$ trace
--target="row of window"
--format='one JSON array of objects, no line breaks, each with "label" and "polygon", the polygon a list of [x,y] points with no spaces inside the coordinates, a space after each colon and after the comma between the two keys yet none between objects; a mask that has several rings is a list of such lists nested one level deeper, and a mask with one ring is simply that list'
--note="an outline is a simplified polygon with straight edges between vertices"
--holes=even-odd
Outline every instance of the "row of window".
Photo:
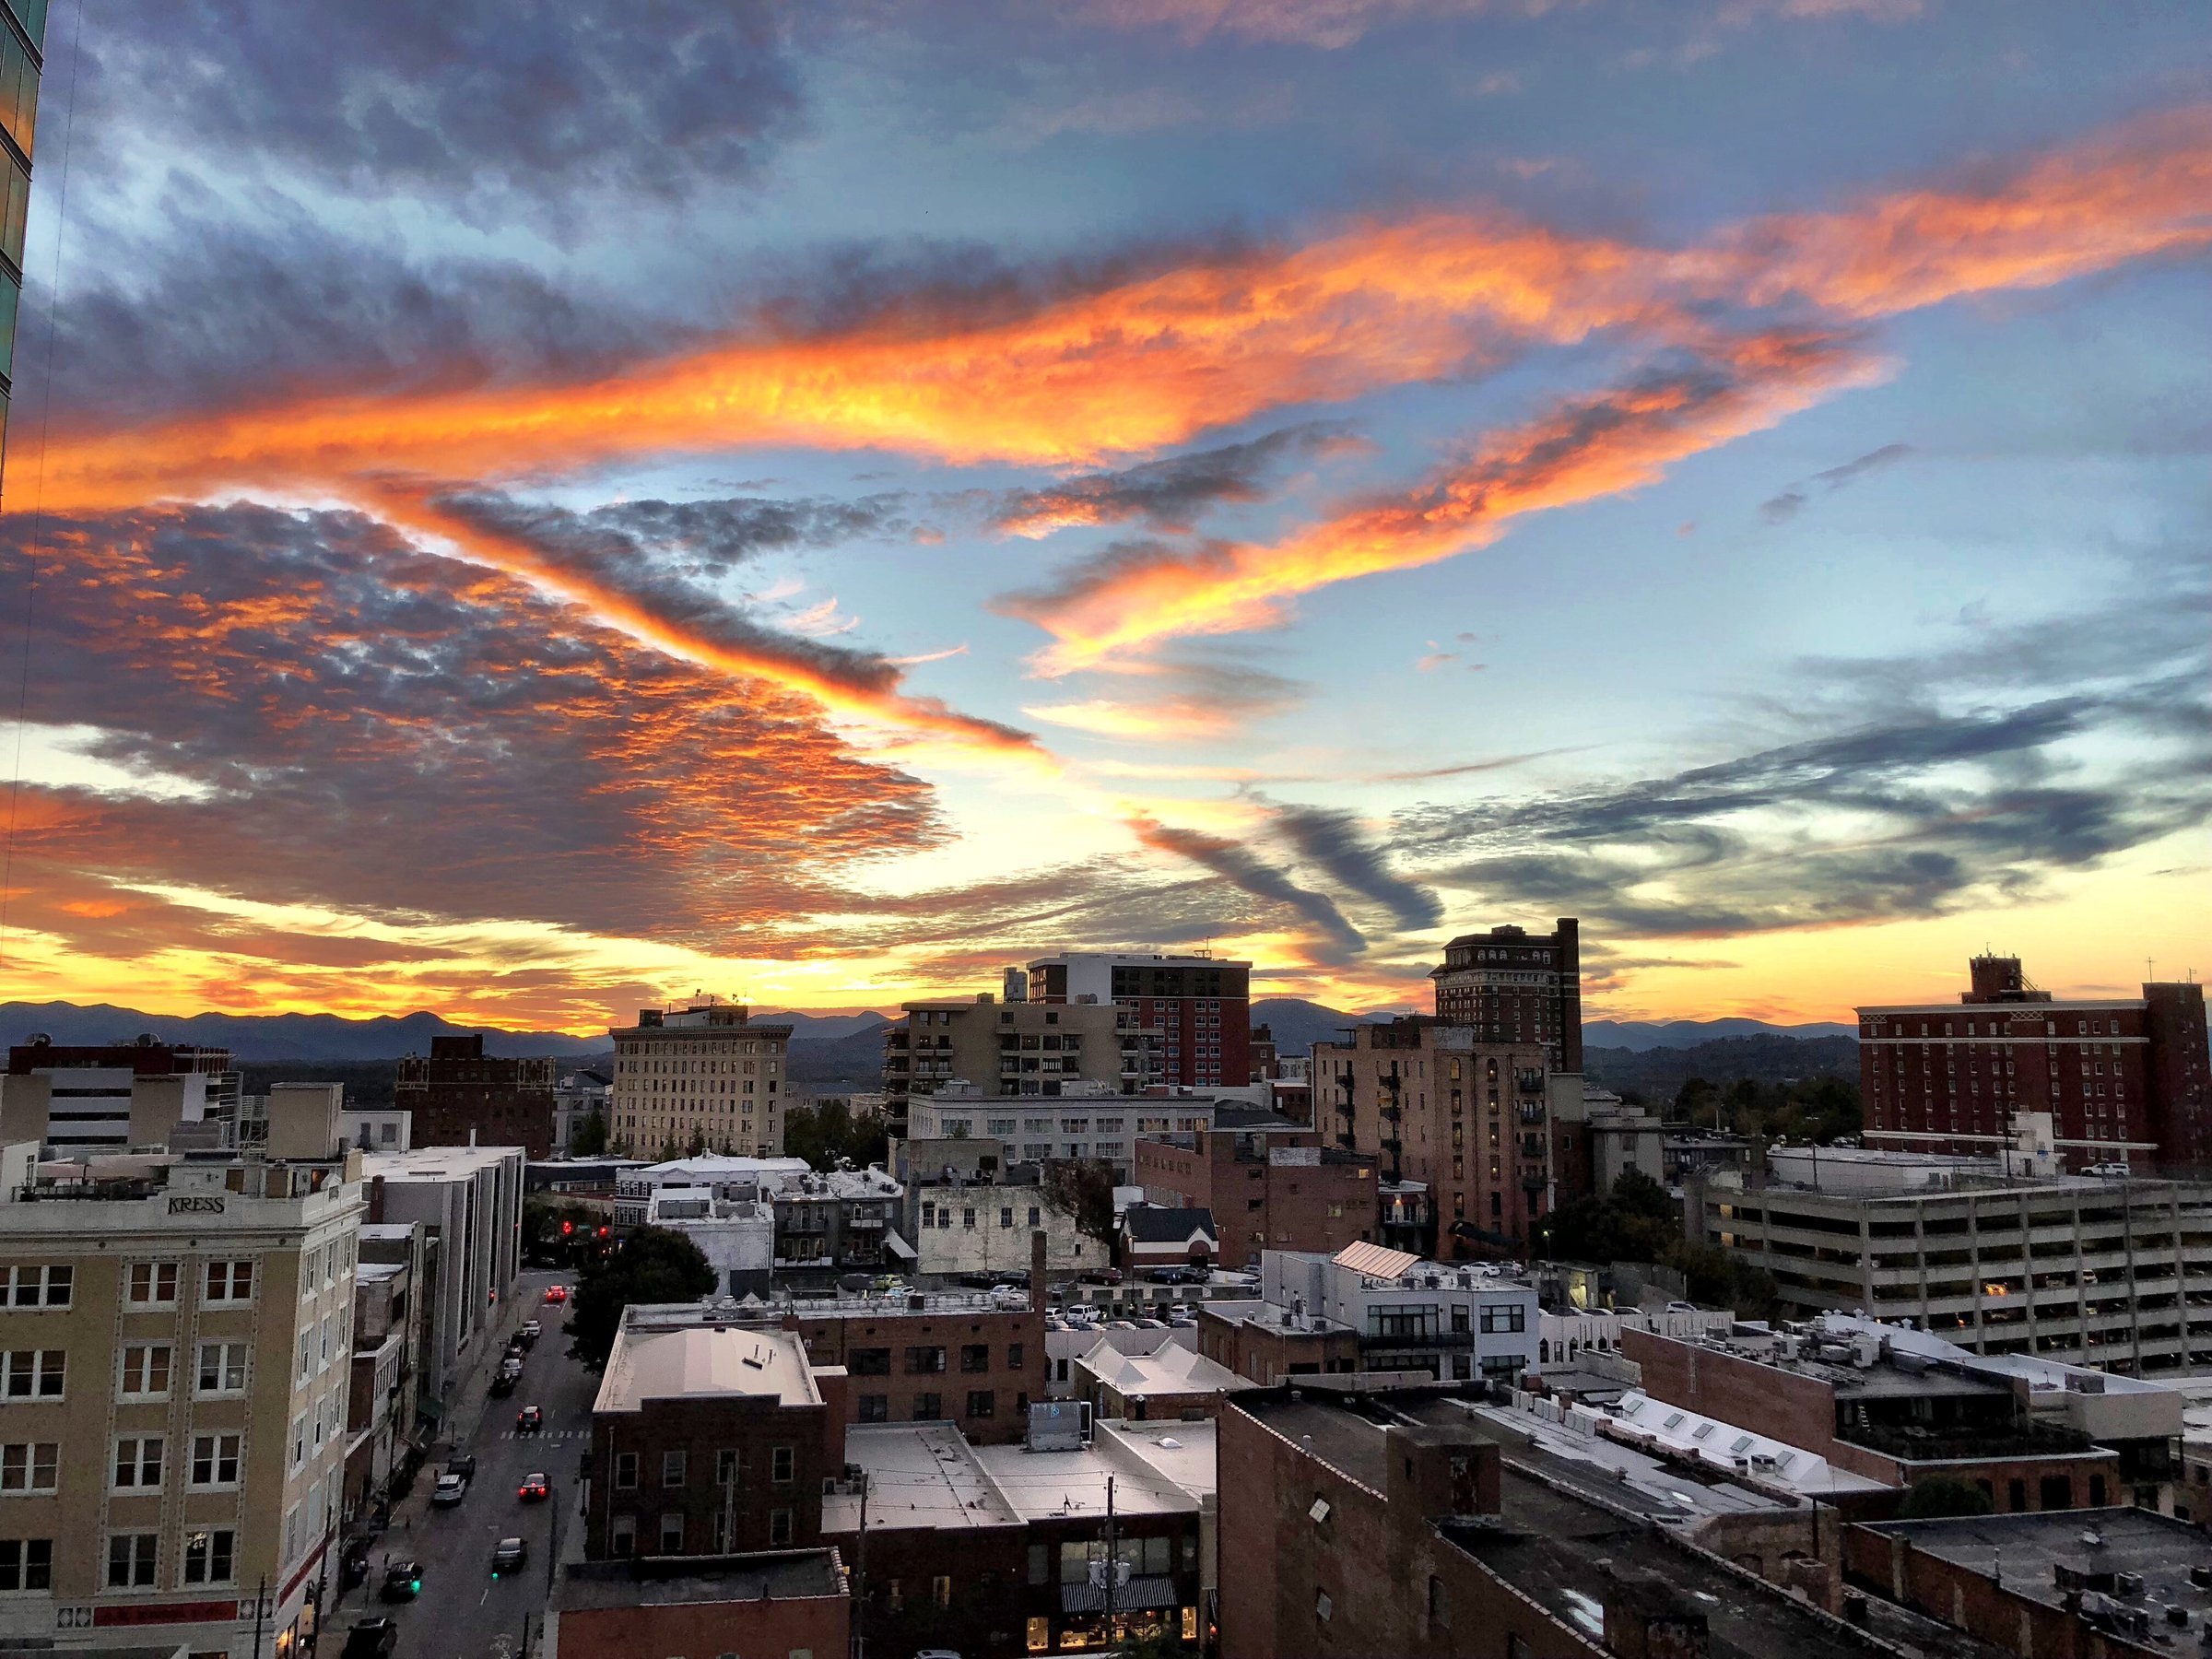
[{"label": "row of window", "polygon": [[[58,1490],[58,1441],[30,1441],[0,1443],[0,1496],[51,1495]],[[119,1436],[114,1442],[111,1469],[111,1491],[141,1492],[162,1488],[168,1467],[167,1437],[159,1435]],[[235,1431],[194,1435],[187,1465],[189,1484],[194,1489],[222,1489],[239,1485],[242,1436]]]},{"label": "row of window", "polygon": [[[181,1586],[225,1585],[234,1582],[237,1558],[236,1533],[225,1527],[191,1530],[183,1535],[179,1579]],[[159,1586],[159,1534],[150,1533],[112,1533],[107,1541],[105,1584],[108,1589],[150,1589]],[[0,1539],[0,1592],[50,1592],[52,1588],[53,1539]]]},{"label": "row of window", "polygon": [[[947,1230],[953,1226],[954,1206],[940,1206],[934,1202],[924,1202],[921,1210],[921,1228]],[[961,1226],[969,1230],[977,1228],[978,1209],[973,1206],[963,1206],[960,1211]],[[1015,1225],[1016,1210],[1011,1206],[1000,1206],[998,1225],[1001,1230],[1011,1230]],[[1030,1206],[1026,1208],[1027,1227],[1035,1228],[1041,1224],[1041,1206]]]},{"label": "row of window", "polygon": [[[65,1349],[23,1349],[0,1352],[0,1397],[8,1400],[57,1400],[65,1398],[68,1354]],[[157,1399],[166,1397],[171,1391],[173,1347],[169,1342],[124,1344],[116,1371],[116,1393],[125,1399]],[[195,1394],[204,1396],[241,1394],[246,1387],[249,1348],[244,1342],[210,1342],[198,1345]]]},{"label": "row of window", "polygon": [[[690,1463],[688,1450],[666,1450],[662,1453],[661,1484],[664,1488],[682,1488],[688,1483]],[[615,1458],[614,1485],[617,1490],[634,1490],[640,1486],[641,1454],[634,1452],[618,1452]],[[734,1487],[739,1479],[741,1465],[739,1451],[726,1447],[716,1452],[714,1479],[717,1488]],[[776,1484],[787,1484],[794,1478],[795,1447],[780,1445],[771,1448],[771,1480]]]},{"label": "row of window", "polygon": [[[665,1556],[688,1553],[688,1519],[680,1512],[664,1512],[658,1518],[658,1553]],[[636,1555],[637,1519],[630,1514],[614,1515],[609,1524],[609,1549],[615,1557],[625,1558]],[[794,1536],[794,1511],[787,1506],[769,1511],[769,1541],[773,1547],[791,1545]],[[728,1548],[724,1536],[727,1517],[719,1512],[712,1515],[710,1551],[719,1555]]]},{"label": "row of window", "polygon": [[[72,1307],[76,1275],[72,1265],[0,1266],[0,1309],[65,1309]],[[123,1265],[124,1300],[130,1309],[167,1309],[177,1305],[182,1268],[180,1261],[131,1262]],[[255,1262],[250,1259],[206,1261],[200,1281],[202,1305],[240,1306],[253,1301],[255,1281]]]},{"label": "row of window", "polygon": [[[905,1349],[905,1372],[915,1375],[943,1373],[947,1369],[947,1349],[940,1346],[912,1346]],[[890,1375],[892,1350],[887,1347],[852,1349],[848,1357],[849,1371],[855,1375]],[[979,1343],[961,1345],[959,1369],[965,1373],[979,1373],[990,1371],[990,1345]],[[1006,1367],[1018,1371],[1024,1364],[1025,1345],[1017,1341],[1006,1346]]]},{"label": "row of window", "polygon": [[[911,1401],[911,1420],[923,1422],[946,1420],[943,1395],[935,1392],[915,1393]],[[864,1423],[879,1423],[890,1421],[888,1395],[865,1393],[857,1397],[858,1420]],[[995,1390],[971,1390],[967,1392],[964,1417],[969,1419],[990,1419],[995,1418]],[[1014,1416],[1020,1418],[1028,1410],[1027,1392],[1017,1394]]]}]

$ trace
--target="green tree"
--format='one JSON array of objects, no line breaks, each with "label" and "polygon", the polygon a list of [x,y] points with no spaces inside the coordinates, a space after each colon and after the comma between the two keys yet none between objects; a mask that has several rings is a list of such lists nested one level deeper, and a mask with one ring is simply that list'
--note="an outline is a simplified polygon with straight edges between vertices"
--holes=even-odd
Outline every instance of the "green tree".
[{"label": "green tree", "polygon": [[1052,1206],[1073,1217],[1078,1231],[1111,1248],[1115,1242],[1112,1170],[1106,1162],[1095,1159],[1055,1160],[1046,1164],[1043,1183],[1045,1196]]},{"label": "green tree", "polygon": [[571,1354],[595,1369],[606,1365],[624,1308],[629,1304],[697,1301],[717,1288],[717,1277],[695,1243],[678,1232],[644,1226],[630,1232],[605,1260],[582,1272],[577,1286],[570,1325]]},{"label": "green tree", "polygon": [[1967,1480],[1948,1476],[1937,1476],[1913,1482],[1908,1491],[1899,1512],[1901,1519],[1925,1519],[1982,1515],[1993,1512],[1991,1498]]},{"label": "green tree", "polygon": [[[599,1213],[580,1202],[526,1196],[522,1212],[523,1252],[526,1259],[539,1262],[567,1264],[577,1261],[579,1246],[594,1238],[603,1218]],[[562,1227],[565,1222],[571,1230],[563,1233]]]},{"label": "green tree", "polygon": [[594,1107],[577,1126],[571,1135],[569,1149],[572,1156],[594,1157],[606,1153],[609,1143],[608,1127],[605,1114]]},{"label": "green tree", "polygon": [[784,1149],[787,1155],[803,1158],[816,1170],[826,1172],[838,1168],[841,1160],[849,1160],[856,1169],[888,1160],[888,1134],[880,1117],[871,1114],[855,1119],[843,1100],[832,1099],[817,1105],[790,1108],[785,1114]]}]

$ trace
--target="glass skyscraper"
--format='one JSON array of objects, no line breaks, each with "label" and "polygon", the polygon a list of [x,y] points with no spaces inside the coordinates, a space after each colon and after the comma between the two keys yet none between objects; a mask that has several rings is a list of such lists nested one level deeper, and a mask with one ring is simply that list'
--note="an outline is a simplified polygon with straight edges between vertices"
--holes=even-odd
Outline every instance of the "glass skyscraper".
[{"label": "glass skyscraper", "polygon": [[0,0],[0,175],[4,175],[4,197],[0,197],[0,467],[5,462],[6,420],[13,390],[14,349],[23,278],[24,237],[29,194],[34,127],[49,0]]}]

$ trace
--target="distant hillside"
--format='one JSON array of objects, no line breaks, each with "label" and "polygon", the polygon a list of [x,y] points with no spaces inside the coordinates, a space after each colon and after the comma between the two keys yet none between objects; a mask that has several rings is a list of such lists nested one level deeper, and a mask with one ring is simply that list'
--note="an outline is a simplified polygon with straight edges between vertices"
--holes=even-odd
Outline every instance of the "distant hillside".
[{"label": "distant hillside", "polygon": [[1583,1043],[1641,1052],[1660,1049],[1684,1049],[1724,1039],[1771,1035],[1793,1038],[1853,1037],[1857,1028],[1850,1024],[1818,1022],[1797,1025],[1779,1025],[1749,1018],[1729,1018],[1711,1020],[1680,1020],[1662,1023],[1647,1022],[1584,1021]]},{"label": "distant hillside", "polygon": [[1335,1041],[1345,1029],[1374,1019],[1388,1019],[1390,1013],[1347,1014],[1308,1000],[1290,998],[1263,998],[1251,1004],[1250,1018],[1252,1026],[1269,1025],[1280,1055],[1304,1055],[1315,1041]]},{"label": "distant hillside", "polygon": [[400,1017],[351,1019],[326,1014],[239,1015],[206,1013],[186,1017],[155,1015],[104,1004],[86,1007],[64,1002],[35,1004],[0,1004],[0,1039],[12,1045],[27,1041],[33,1033],[43,1032],[59,1044],[98,1045],[150,1034],[163,1041],[228,1047],[237,1062],[390,1060],[410,1053],[428,1053],[431,1037],[484,1030],[487,1051],[498,1056],[577,1056],[606,1050],[606,1039],[459,1026],[425,1010]]},{"label": "distant hillside", "polygon": [[1753,1036],[1725,1038],[1680,1048],[1658,1048],[1642,1051],[1584,1044],[1584,1074],[1607,1088],[1639,1094],[1647,1103],[1657,1107],[1673,1101],[1684,1083],[1694,1077],[1722,1086],[1745,1078],[1771,1086],[1818,1077],[1837,1077],[1856,1085],[1859,1073],[1856,1039],[1846,1036],[1792,1037],[1770,1032]]},{"label": "distant hillside", "polygon": [[797,1011],[768,1012],[754,1011],[749,1018],[756,1022],[789,1024],[793,1026],[793,1041],[835,1041],[864,1033],[877,1033],[891,1021],[883,1015],[870,1009],[853,1014],[814,1015]]},{"label": "distant hillside", "polygon": [[787,1062],[792,1081],[818,1093],[873,1091],[882,1088],[883,1029],[888,1022],[877,1018],[873,1024],[835,1038],[814,1038],[794,1028]]}]

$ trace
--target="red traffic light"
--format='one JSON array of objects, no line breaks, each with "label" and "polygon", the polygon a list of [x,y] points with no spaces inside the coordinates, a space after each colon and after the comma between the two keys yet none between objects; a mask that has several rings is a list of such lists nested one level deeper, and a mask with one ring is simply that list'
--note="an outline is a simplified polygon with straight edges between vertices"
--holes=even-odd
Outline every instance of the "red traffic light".
[{"label": "red traffic light", "polygon": [[561,1224],[561,1230],[564,1236],[568,1236],[573,1234],[573,1221],[564,1220]]},{"label": "red traffic light", "polygon": [[609,1237],[610,1230],[607,1226],[602,1225],[598,1230],[598,1236],[602,1238]]}]

